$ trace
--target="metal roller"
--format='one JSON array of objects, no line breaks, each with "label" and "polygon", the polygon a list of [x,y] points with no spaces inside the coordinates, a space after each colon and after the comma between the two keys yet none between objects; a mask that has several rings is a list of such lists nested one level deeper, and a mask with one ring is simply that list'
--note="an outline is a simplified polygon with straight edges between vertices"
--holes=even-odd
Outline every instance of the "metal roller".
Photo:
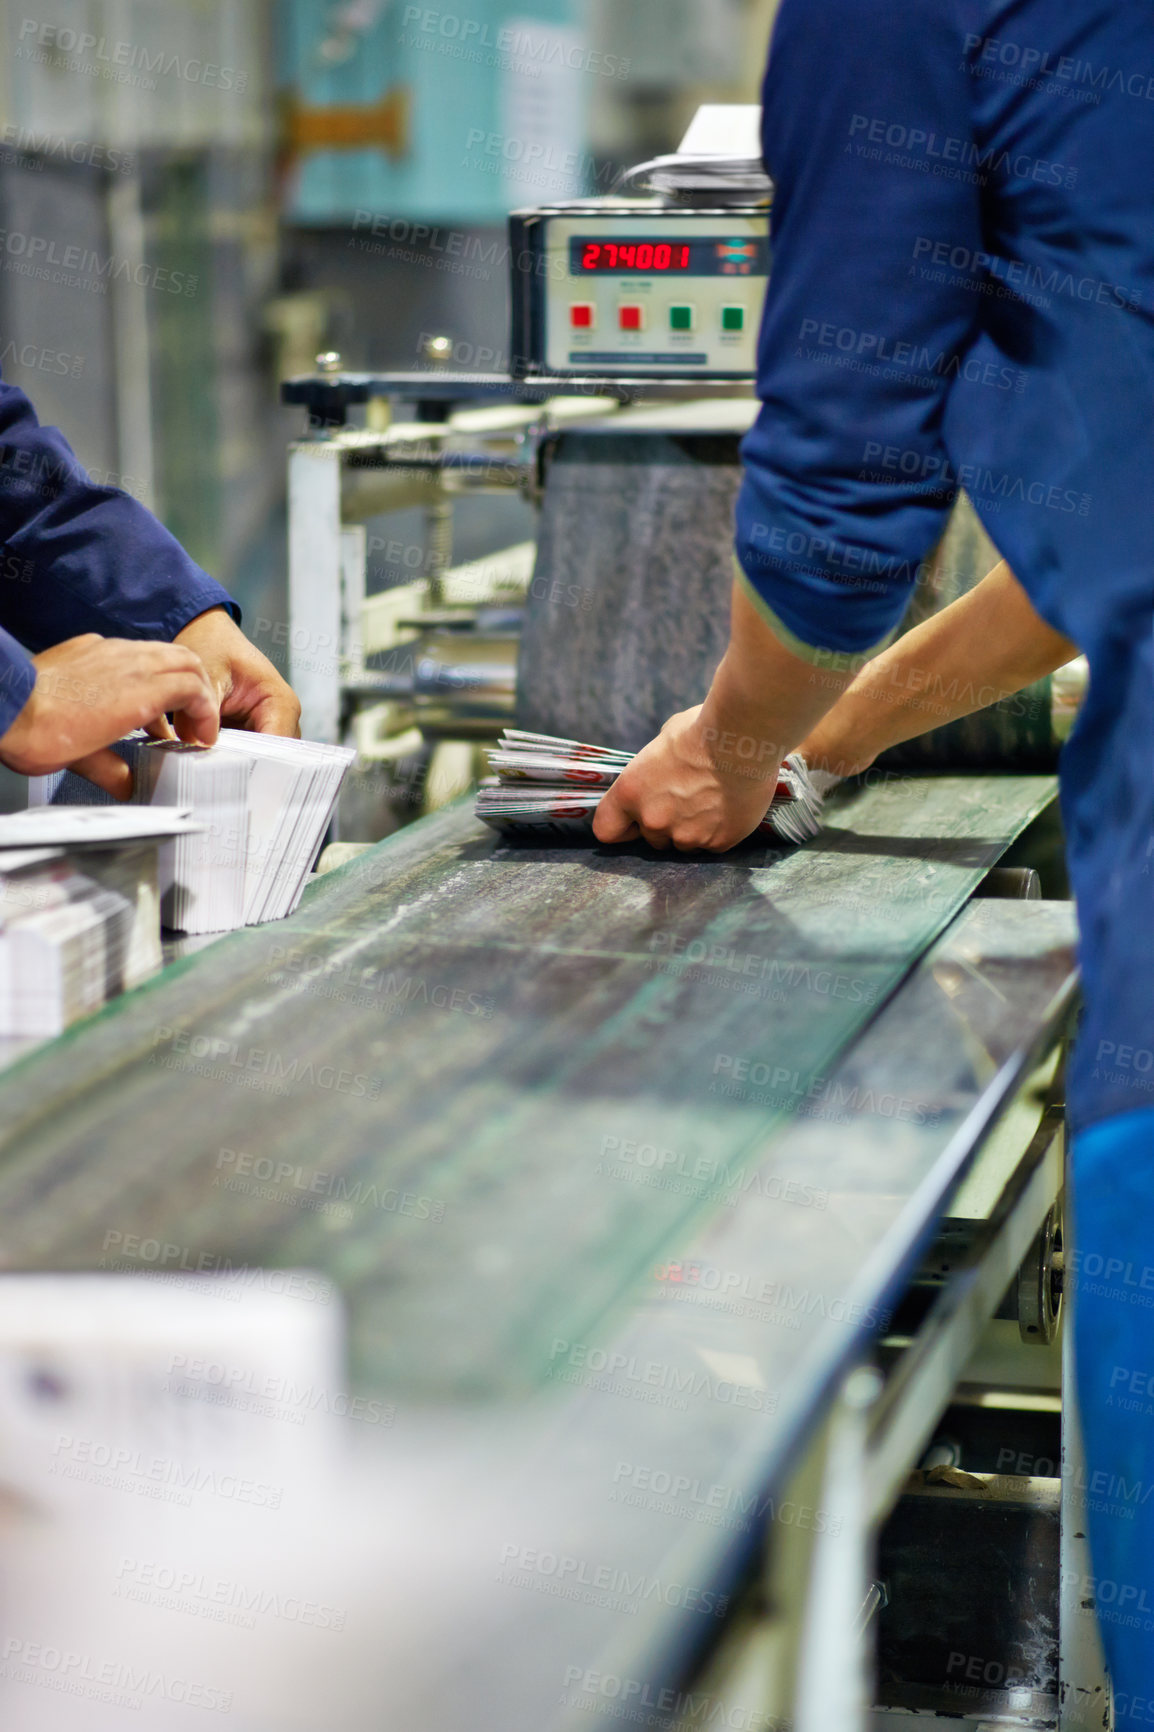
[{"label": "metal roller", "polygon": [[392,700],[402,707],[395,722],[398,729],[417,725],[428,739],[491,739],[514,719],[520,610],[492,608],[454,620],[448,616],[397,648],[369,658],[363,683],[349,688],[356,696]]},{"label": "metal roller", "polygon": [[1064,1278],[1064,1259],[1061,1212],[1056,1204],[1050,1211],[1029,1252],[1021,1264],[1016,1282],[1011,1286],[997,1316],[1017,1318],[1022,1342],[1031,1345],[1049,1345],[1055,1338],[1060,1324]]},{"label": "metal roller", "polygon": [[469,632],[436,630],[423,635],[416,649],[413,701],[415,720],[427,737],[487,738],[512,722],[515,703],[516,665],[516,637],[510,633],[480,630]]}]

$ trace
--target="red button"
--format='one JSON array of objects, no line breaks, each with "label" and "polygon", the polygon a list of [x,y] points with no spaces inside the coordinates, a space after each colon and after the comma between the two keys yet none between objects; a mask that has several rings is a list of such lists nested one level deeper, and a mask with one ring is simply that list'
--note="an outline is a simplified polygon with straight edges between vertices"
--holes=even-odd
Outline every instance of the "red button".
[{"label": "red button", "polygon": [[572,304],[571,309],[571,324],[574,329],[592,329],[594,324],[594,307],[590,304]]},{"label": "red button", "polygon": [[624,331],[639,332],[644,329],[644,309],[638,305],[622,305],[619,309],[620,328]]}]

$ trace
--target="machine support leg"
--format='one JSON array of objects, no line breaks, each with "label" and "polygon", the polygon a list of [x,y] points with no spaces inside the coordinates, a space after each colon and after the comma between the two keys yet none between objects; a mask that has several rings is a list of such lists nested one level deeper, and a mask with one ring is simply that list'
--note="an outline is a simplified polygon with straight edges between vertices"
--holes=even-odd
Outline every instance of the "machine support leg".
[{"label": "machine support leg", "polygon": [[289,678],[302,704],[301,735],[325,743],[340,743],[342,647],[341,455],[330,444],[304,442],[293,447],[289,461]]},{"label": "machine support leg", "polygon": [[833,1519],[816,1542],[798,1686],[795,1732],[864,1732],[872,1698],[872,1640],[870,1612],[875,1609],[873,1564],[874,1532],[868,1500],[866,1462],[871,1411],[883,1386],[880,1374],[871,1367],[858,1367],[845,1379],[832,1420],[822,1497],[823,1506]]},{"label": "machine support leg", "polygon": [[340,533],[341,567],[341,678],[357,679],[362,673],[364,665],[364,611],[367,583],[367,534],[364,524],[354,524],[343,528]]},{"label": "machine support leg", "polygon": [[1086,1472],[1076,1386],[1073,1317],[1077,1302],[1076,1294],[1068,1291],[1062,1341],[1062,1439],[1060,1548],[1059,1732],[1107,1732],[1113,1725],[1113,1703],[1089,1584],[1094,1576],[1087,1537]]}]

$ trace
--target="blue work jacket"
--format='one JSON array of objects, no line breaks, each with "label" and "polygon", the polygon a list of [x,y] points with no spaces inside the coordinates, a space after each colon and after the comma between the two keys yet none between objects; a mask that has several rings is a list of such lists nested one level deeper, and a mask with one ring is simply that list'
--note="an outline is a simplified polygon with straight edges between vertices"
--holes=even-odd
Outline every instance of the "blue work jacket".
[{"label": "blue work jacket", "polygon": [[0,384],[0,734],[7,729],[27,700],[36,680],[32,654],[80,634],[171,641],[192,618],[217,605],[227,606],[238,620],[240,611],[225,590],[193,562],[177,541],[139,501],[120,489],[91,481],[60,431],[40,425],[27,395],[11,385]]},{"label": "blue work jacket", "polygon": [[761,413],[744,446],[746,472],[738,508],[737,556],[758,602],[787,642],[836,654],[870,650],[893,629],[961,486],[1043,618],[1088,654],[1092,689],[1062,763],[1063,804],[1081,931],[1086,1016],[1070,1089],[1076,1124],[1154,1104],[1154,9],[1139,0],[783,0],[764,88],[763,151],[774,182],[773,265],[758,353]]}]

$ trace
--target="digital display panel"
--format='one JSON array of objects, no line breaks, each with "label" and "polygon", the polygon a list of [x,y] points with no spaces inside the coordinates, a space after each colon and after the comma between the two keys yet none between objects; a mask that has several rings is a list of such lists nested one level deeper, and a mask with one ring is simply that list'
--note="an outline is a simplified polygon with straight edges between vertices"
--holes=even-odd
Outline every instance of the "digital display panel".
[{"label": "digital display panel", "polygon": [[769,263],[768,238],[736,237],[683,238],[591,236],[570,238],[570,275],[577,276],[596,274],[695,277],[743,277],[768,275]]}]

